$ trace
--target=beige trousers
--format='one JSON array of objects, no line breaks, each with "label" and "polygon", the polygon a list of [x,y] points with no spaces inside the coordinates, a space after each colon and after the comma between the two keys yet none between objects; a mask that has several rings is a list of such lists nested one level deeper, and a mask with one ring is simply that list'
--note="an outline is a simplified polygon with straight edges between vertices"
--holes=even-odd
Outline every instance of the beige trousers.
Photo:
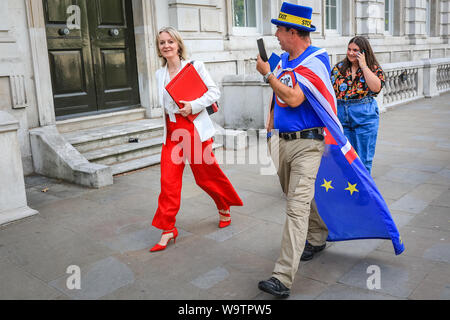
[{"label": "beige trousers", "polygon": [[308,139],[285,140],[273,135],[269,142],[269,149],[278,174],[282,189],[287,198],[286,219],[282,237],[280,257],[277,261],[272,275],[282,282],[289,289],[292,285],[304,248],[306,240],[311,244],[316,246],[325,244],[328,233],[328,229],[320,217],[314,200],[315,182],[325,145],[323,141]]}]

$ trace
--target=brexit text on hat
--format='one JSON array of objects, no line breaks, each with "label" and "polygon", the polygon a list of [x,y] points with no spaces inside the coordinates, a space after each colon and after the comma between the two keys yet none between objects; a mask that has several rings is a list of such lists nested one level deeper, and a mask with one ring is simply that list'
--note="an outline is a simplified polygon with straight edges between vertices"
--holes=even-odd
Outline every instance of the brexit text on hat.
[{"label": "brexit text on hat", "polygon": [[286,13],[280,12],[278,18],[280,20],[285,22],[290,23],[301,25],[310,28],[311,26],[311,20],[300,17],[299,17],[292,15]]}]

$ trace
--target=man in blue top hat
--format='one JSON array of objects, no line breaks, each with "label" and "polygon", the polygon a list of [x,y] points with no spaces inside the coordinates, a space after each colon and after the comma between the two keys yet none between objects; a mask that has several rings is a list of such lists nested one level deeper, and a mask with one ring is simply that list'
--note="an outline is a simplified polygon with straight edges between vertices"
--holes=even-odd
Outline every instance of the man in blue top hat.
[{"label": "man in blue top hat", "polygon": [[322,49],[311,46],[310,32],[317,30],[311,23],[312,8],[284,2],[282,6],[278,18],[270,21],[278,27],[275,34],[284,52],[277,67],[271,72],[269,63],[265,62],[258,56],[256,69],[264,76],[264,80],[270,85],[274,92],[271,110],[267,124],[267,131],[273,133],[268,143],[274,163],[278,165],[277,171],[282,189],[287,198],[286,220],[283,232],[280,257],[277,261],[271,278],[260,282],[258,286],[261,290],[280,297],[288,297],[300,260],[309,260],[317,252],[325,248],[328,230],[318,213],[314,200],[315,181],[325,147],[323,131],[324,124],[306,98],[298,82],[304,81],[305,68],[303,64],[307,61],[318,64],[329,64],[319,66],[319,70],[324,70],[323,75],[312,72],[311,80],[314,84],[319,83],[332,88],[328,72],[330,68],[327,53]]}]

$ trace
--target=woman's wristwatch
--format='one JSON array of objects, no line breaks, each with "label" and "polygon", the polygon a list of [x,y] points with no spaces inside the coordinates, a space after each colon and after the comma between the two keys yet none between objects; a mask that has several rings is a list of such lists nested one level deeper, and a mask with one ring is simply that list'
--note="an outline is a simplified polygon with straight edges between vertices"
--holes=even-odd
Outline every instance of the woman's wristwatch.
[{"label": "woman's wristwatch", "polygon": [[274,72],[270,71],[265,75],[263,76],[264,80],[265,83],[269,83],[269,78],[271,74],[274,74],[272,73]]}]

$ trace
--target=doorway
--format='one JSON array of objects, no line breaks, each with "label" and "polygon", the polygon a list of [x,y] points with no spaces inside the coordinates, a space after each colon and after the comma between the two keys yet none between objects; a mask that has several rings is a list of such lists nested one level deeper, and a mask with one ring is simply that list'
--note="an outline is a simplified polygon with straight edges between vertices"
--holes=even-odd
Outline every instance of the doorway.
[{"label": "doorway", "polygon": [[43,0],[49,60],[56,117],[60,119],[68,117],[100,113],[139,106],[139,90],[138,86],[134,29],[131,0]]}]

